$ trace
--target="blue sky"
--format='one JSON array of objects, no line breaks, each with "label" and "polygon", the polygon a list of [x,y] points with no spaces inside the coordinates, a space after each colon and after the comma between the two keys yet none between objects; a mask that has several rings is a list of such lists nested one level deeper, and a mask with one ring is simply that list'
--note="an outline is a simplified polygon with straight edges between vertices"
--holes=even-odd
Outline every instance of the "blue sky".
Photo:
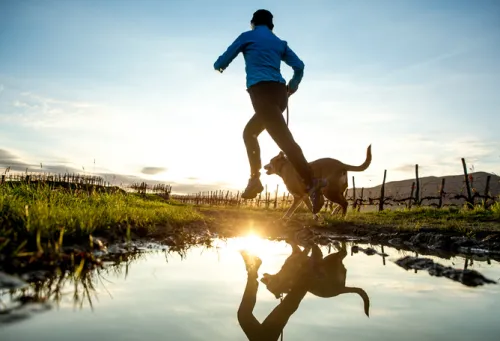
[{"label": "blue sky", "polygon": [[[461,173],[461,156],[478,171],[498,172],[500,167],[500,96],[500,2],[487,0],[393,1],[254,1],[250,2],[186,0],[180,1],[96,1],[92,0],[28,1],[1,0],[0,7],[0,171],[11,164],[28,165],[35,170],[40,161],[53,171],[71,168],[90,172],[131,175],[173,183],[175,191],[195,191],[213,188],[240,189],[246,185],[249,169],[242,137],[243,126],[253,113],[245,87],[244,61],[241,54],[222,75],[211,69],[215,60],[240,33],[248,29],[252,13],[259,8],[269,9],[275,16],[275,33],[287,41],[307,66],[299,91],[290,99],[290,128],[308,160],[331,156],[347,163],[356,164],[363,162],[367,145],[373,144],[373,163],[367,171],[355,175],[357,186],[371,186],[381,182],[384,168],[388,171],[388,181],[412,177],[414,164],[419,163],[422,176]],[[279,149],[265,132],[260,136],[263,164],[278,153]],[[273,188],[282,181],[277,177],[263,174],[262,180]],[[293,71],[282,63],[282,74],[289,80]]]}]

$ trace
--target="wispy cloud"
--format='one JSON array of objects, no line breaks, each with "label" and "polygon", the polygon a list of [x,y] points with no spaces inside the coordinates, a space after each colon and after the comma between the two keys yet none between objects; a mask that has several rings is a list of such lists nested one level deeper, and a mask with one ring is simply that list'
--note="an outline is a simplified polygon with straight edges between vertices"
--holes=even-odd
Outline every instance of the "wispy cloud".
[{"label": "wispy cloud", "polygon": [[153,175],[155,175],[166,172],[167,170],[167,168],[161,167],[143,167],[141,171],[142,174]]},{"label": "wispy cloud", "polygon": [[87,103],[64,101],[42,96],[36,94],[25,92],[20,95],[18,99],[14,100],[11,105],[3,108],[9,114],[0,115],[0,120],[25,126],[35,128],[58,128],[83,127],[94,121],[106,119],[106,110],[103,106]]}]

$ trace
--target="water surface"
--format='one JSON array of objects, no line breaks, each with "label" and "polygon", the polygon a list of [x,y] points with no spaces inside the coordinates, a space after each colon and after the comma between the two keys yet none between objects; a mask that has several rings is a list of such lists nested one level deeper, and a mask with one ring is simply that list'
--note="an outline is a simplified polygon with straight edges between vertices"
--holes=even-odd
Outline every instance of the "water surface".
[{"label": "water surface", "polygon": [[[134,260],[94,272],[84,282],[94,287],[85,291],[82,281],[69,279],[60,291],[58,300],[51,298],[45,306],[31,305],[39,311],[27,313],[15,321],[6,314],[0,315],[0,340],[145,340],[247,340],[237,319],[237,313],[247,281],[247,273],[239,249],[244,247],[262,258],[259,279],[264,272],[276,274],[292,251],[286,242],[276,242],[250,237],[216,242],[218,248],[192,247],[184,254],[161,251],[144,253]],[[348,251],[343,263],[347,270],[346,285],[363,288],[370,298],[370,317],[364,315],[362,298],[354,294],[341,295],[331,298],[321,298],[307,293],[295,313],[291,315],[284,329],[283,340],[382,340],[386,341],[417,340],[500,340],[500,327],[498,311],[500,304],[500,286],[496,284],[469,287],[444,277],[434,277],[425,271],[405,270],[394,263],[403,253],[394,249],[383,248],[388,257],[350,252],[352,245],[348,243]],[[254,314],[261,323],[280,302],[260,282]],[[500,264],[494,261],[488,262],[475,261],[467,266],[496,281],[500,278]],[[443,265],[463,268],[465,260],[460,257],[445,259],[429,257]],[[334,247],[321,246],[323,256],[337,251]],[[5,307],[9,306],[10,295],[5,291],[2,297]]]}]

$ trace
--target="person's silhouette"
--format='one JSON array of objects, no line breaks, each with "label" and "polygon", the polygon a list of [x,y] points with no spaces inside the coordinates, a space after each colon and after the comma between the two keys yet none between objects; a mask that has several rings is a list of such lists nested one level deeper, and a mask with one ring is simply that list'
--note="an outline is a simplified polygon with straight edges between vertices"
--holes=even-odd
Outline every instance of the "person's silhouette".
[{"label": "person's silhouette", "polygon": [[262,262],[258,257],[250,255],[246,252],[242,250],[241,254],[245,263],[248,275],[245,290],[237,314],[238,321],[243,331],[246,335],[249,341],[277,341],[290,317],[298,308],[300,303],[305,296],[308,290],[310,276],[308,275],[307,270],[297,274],[297,279],[286,296],[273,310],[261,324],[252,313],[256,303],[256,296],[259,284],[257,280],[258,276],[257,272]]}]

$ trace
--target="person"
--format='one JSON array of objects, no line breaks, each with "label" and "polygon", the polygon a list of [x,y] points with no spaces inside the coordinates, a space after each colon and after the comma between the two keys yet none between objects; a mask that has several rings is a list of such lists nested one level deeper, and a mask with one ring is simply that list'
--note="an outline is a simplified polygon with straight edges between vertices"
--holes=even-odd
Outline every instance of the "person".
[{"label": "person", "polygon": [[[241,34],[214,63],[214,69],[222,73],[241,51],[244,55],[246,75],[246,85],[255,113],[244,128],[243,137],[250,166],[250,178],[241,198],[246,199],[254,199],[264,188],[260,180],[261,159],[260,154],[260,148],[257,138],[265,129],[278,146],[286,155],[307,187],[314,213],[318,213],[323,206],[321,188],[326,185],[325,180],[314,178],[309,165],[300,147],[295,141],[282,115],[288,104],[288,98],[297,91],[304,74],[304,64],[290,47],[287,42],[277,37],[272,31],[274,27],[272,13],[264,9],[259,9],[253,15],[251,22],[252,29]],[[287,85],[280,72],[281,60],[294,70],[293,76]]]},{"label": "person", "polygon": [[249,254],[245,251],[240,251],[242,256],[247,270],[247,282],[244,291],[237,313],[237,318],[241,328],[249,341],[277,341],[282,333],[291,316],[296,312],[302,300],[307,294],[311,276],[308,273],[309,269],[297,274],[297,279],[291,287],[289,292],[284,298],[271,312],[262,323],[258,321],[253,312],[256,304],[256,297],[259,285],[257,280],[258,276],[258,271],[262,262],[260,258]]}]

